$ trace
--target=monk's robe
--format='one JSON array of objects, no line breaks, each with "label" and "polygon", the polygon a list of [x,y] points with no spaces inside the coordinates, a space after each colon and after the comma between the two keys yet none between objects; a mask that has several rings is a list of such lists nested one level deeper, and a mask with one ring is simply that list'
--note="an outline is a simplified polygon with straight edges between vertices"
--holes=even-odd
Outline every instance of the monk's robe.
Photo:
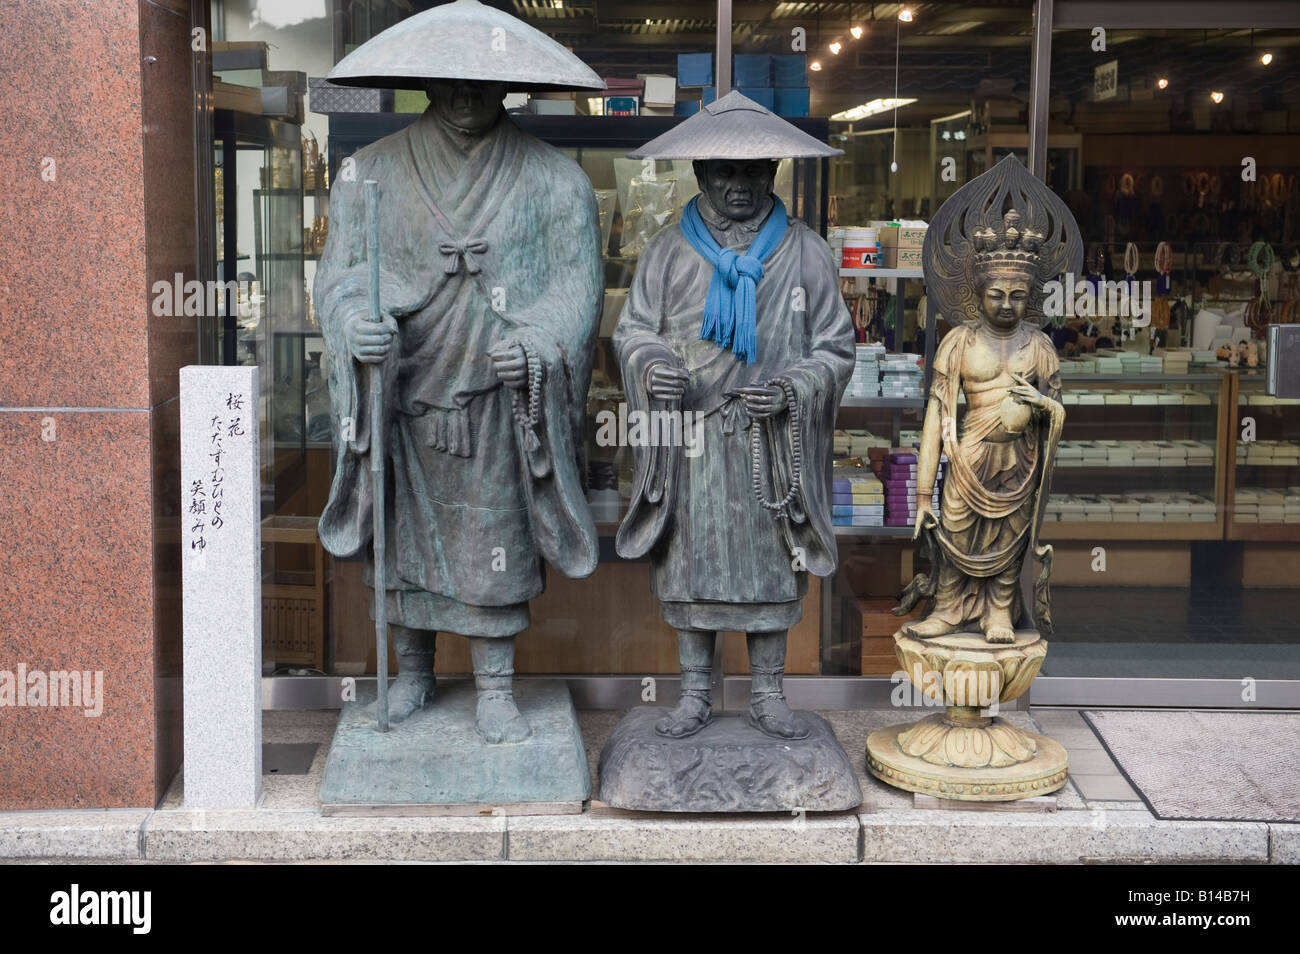
[{"label": "monk's robe", "polygon": [[[705,303],[714,270],[674,224],[655,236],[643,254],[613,339],[631,411],[679,409],[701,415],[702,454],[688,457],[681,446],[635,447],[634,497],[617,539],[618,552],[628,558],[650,555],[652,586],[666,621],[674,627],[711,630],[762,631],[786,629],[799,620],[809,571],[822,578],[834,572],[837,558],[829,495],[832,433],[839,400],[855,364],[852,321],[840,295],[837,268],[827,244],[798,219],[789,219],[787,231],[765,261],[757,290],[757,354],[751,364],[700,335]],[[726,395],[735,388],[787,381],[797,397],[797,426],[803,444],[801,485],[784,516],[776,518],[756,500],[749,417],[740,398]],[[763,421],[757,474],[766,500],[781,499],[791,484],[793,451],[787,411]],[[771,199],[747,222],[732,222],[699,196],[699,214],[721,247],[739,251],[748,248],[772,207]],[[646,371],[658,359],[688,371],[691,378],[681,402],[656,402],[648,394]]]},{"label": "monk's robe", "polygon": [[1008,610],[1014,623],[1021,613],[1020,574],[1026,554],[1032,551],[1040,566],[1035,578],[1035,613],[1044,627],[1051,627],[1046,564],[1051,555],[1037,546],[1036,533],[1040,503],[1047,495],[1059,433],[1044,414],[1015,435],[1002,427],[1002,406],[1015,382],[1011,375],[1019,374],[1053,400],[1060,402],[1061,387],[1059,359],[1049,338],[1036,330],[995,379],[974,383],[966,378],[966,354],[979,332],[970,324],[953,329],[940,343],[935,357],[932,396],[944,420],[959,420],[958,394],[966,390],[967,408],[960,418],[960,435],[944,434],[944,450],[950,460],[941,503],[942,521],[934,536],[941,550],[933,615],[954,626],[978,622],[984,626],[991,610]]},{"label": "monk's robe", "polygon": [[[331,189],[331,229],[314,287],[325,342],[337,461],[330,496],[320,521],[321,543],[337,557],[371,549],[373,502],[369,455],[377,445],[387,453],[386,581],[390,623],[475,636],[512,636],[528,623],[527,601],[544,591],[543,558],[571,578],[592,573],[599,547],[584,493],[583,435],[585,404],[603,293],[596,203],[590,182],[574,161],[519,129],[505,117],[468,149],[429,111],[405,129],[358,151]],[[379,182],[380,309],[398,322],[396,341],[383,365],[364,365],[351,358],[342,331],[349,316],[369,314],[363,181]],[[498,380],[488,353],[506,342],[528,346],[541,370],[536,426],[527,427],[528,391],[515,392]],[[371,421],[368,394],[371,367],[383,368],[384,421]],[[373,586],[373,556],[367,556],[367,582]]]}]

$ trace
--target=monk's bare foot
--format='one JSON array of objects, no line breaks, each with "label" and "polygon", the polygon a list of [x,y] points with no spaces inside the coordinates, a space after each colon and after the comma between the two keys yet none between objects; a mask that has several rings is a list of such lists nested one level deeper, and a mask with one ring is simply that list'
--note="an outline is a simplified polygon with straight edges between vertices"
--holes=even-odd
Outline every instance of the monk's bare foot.
[{"label": "monk's bare foot", "polygon": [[989,625],[985,635],[986,642],[993,643],[1013,643],[1015,640],[1015,634],[1013,628],[1008,625],[1000,624]]},{"label": "monk's bare foot", "polygon": [[[402,722],[413,714],[432,702],[435,694],[435,682],[432,674],[426,675],[399,674],[389,687],[388,694],[388,716],[390,723]],[[377,700],[366,706],[365,713],[372,718],[377,717],[377,708],[378,704]]]},{"label": "monk's bare foot", "polygon": [[935,615],[923,620],[908,624],[901,629],[902,634],[916,638],[931,638],[949,634],[958,631],[959,627],[948,623]]},{"label": "monk's bare foot", "polygon": [[658,734],[672,738],[684,738],[695,734],[712,722],[711,701],[696,695],[682,695],[678,703],[668,715],[657,721],[655,729]]},{"label": "monk's bare foot", "polygon": [[810,735],[811,730],[807,723],[791,710],[782,696],[760,695],[752,698],[749,713],[750,724],[767,735],[778,738],[794,740],[806,738]]},{"label": "monk's bare foot", "polygon": [[524,741],[531,736],[531,726],[518,710],[511,693],[499,690],[484,690],[479,692],[476,710],[476,728],[480,736],[490,744]]}]

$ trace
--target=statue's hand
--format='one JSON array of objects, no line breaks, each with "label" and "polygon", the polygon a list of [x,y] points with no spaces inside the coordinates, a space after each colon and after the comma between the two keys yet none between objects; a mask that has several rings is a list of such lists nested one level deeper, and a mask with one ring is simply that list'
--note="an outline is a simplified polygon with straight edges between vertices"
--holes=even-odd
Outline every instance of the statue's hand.
[{"label": "statue's hand", "polygon": [[742,397],[745,408],[751,418],[761,419],[771,417],[787,409],[787,396],[781,388],[773,386],[752,386],[737,389]]},{"label": "statue's hand", "polygon": [[384,316],[381,322],[375,322],[363,315],[359,314],[349,318],[344,327],[344,333],[349,351],[356,360],[363,363],[380,363],[388,356],[393,340],[399,330],[396,321],[390,316]]},{"label": "statue's hand", "polygon": [[1010,393],[1019,403],[1041,408],[1045,407],[1047,398],[1021,374],[1013,372],[1011,377],[1018,383],[1010,389]]},{"label": "statue's hand", "polygon": [[487,353],[493,364],[493,369],[498,378],[507,386],[517,390],[525,388],[528,383],[528,373],[527,358],[521,346],[516,343],[499,347]]},{"label": "statue's hand", "polygon": [[647,388],[651,396],[657,400],[666,401],[678,400],[682,398],[689,380],[689,374],[685,369],[673,367],[665,361],[656,361],[651,364],[646,373]]},{"label": "statue's hand", "polygon": [[934,513],[931,498],[927,496],[917,501],[917,512],[912,540],[918,540],[923,529],[938,527],[938,521]]}]

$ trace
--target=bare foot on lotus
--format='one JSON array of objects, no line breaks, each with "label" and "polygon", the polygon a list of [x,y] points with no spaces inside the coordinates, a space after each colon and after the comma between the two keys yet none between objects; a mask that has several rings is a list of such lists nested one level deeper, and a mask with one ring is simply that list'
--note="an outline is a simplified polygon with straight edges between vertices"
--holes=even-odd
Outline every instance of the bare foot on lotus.
[{"label": "bare foot on lotus", "polygon": [[958,631],[959,627],[948,623],[939,617],[933,615],[925,619],[908,624],[901,629],[904,635],[922,639],[936,637],[949,634]]},{"label": "bare foot on lotus", "polygon": [[1015,642],[1015,630],[1010,628],[1010,626],[1002,623],[989,624],[989,628],[984,633],[984,642]]}]

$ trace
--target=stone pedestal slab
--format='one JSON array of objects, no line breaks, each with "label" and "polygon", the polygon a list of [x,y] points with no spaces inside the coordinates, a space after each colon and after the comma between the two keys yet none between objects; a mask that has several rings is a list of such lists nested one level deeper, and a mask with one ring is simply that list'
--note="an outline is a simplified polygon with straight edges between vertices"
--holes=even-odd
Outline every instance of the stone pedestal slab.
[{"label": "stone pedestal slab", "polygon": [[617,808],[664,812],[816,812],[848,810],[858,806],[863,798],[853,767],[824,718],[810,712],[798,713],[813,729],[807,740],[786,740],[770,737],[749,725],[746,715],[723,714],[697,734],[679,740],[657,735],[653,727],[668,711],[661,707],[642,707],[632,710],[613,730],[600,758],[600,800]]},{"label": "stone pedestal slab", "polygon": [[374,694],[344,705],[327,758],[320,793],[323,815],[555,814],[579,813],[590,794],[589,770],[569,691],[563,680],[520,680],[513,685],[516,704],[533,729],[530,739],[517,743],[487,744],[475,730],[476,690],[472,680],[439,681],[434,702],[381,734],[372,712],[366,709]]}]

